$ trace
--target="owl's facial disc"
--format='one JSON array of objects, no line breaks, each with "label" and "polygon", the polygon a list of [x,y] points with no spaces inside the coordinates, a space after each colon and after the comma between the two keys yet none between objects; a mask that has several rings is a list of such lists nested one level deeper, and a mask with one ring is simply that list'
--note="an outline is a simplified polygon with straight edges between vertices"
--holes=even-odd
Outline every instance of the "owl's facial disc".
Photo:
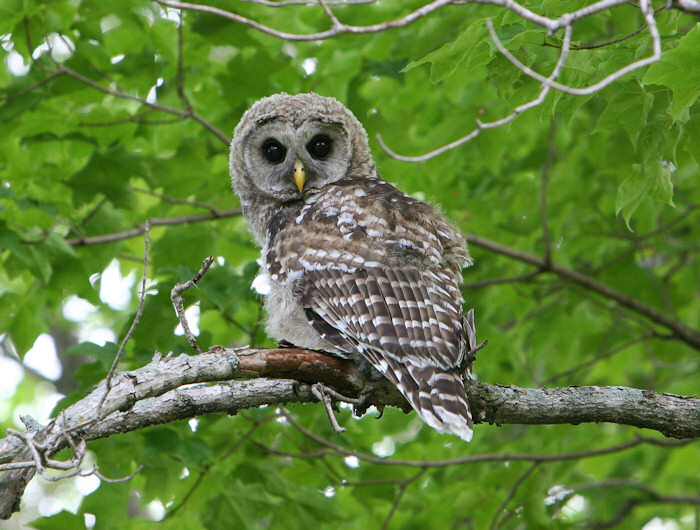
[{"label": "owl's facial disc", "polygon": [[302,194],[320,189],[344,176],[348,168],[352,152],[351,144],[344,126],[340,123],[332,123],[313,117],[298,123],[281,116],[275,116],[259,120],[246,135],[244,157],[247,175],[251,183],[262,192],[282,202],[299,199]]}]

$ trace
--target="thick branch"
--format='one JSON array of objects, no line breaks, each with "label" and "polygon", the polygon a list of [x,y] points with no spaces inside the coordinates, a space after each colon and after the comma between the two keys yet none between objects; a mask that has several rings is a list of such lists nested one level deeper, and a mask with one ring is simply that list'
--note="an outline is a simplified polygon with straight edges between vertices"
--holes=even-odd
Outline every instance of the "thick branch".
[{"label": "thick branch", "polygon": [[[89,395],[64,411],[64,428],[55,421],[34,436],[34,441],[44,449],[44,457],[49,457],[68,445],[67,430],[74,437],[87,441],[207,413],[235,414],[241,410],[262,405],[317,401],[309,385],[320,382],[346,395],[357,396],[371,390],[366,405],[408,407],[404,399],[387,380],[373,381],[362,373],[354,363],[318,352],[296,349],[248,350],[236,352],[217,347],[203,355],[161,359],[160,355],[144,368],[115,375],[109,395],[104,399],[105,382]],[[652,429],[674,438],[700,438],[700,400],[622,387],[579,387],[540,389],[528,389],[469,381],[467,386],[471,407],[477,421],[499,424],[549,424],[593,422],[611,422]],[[0,480],[0,517],[8,517],[18,505],[18,497],[36,470],[27,448],[16,436],[11,435],[0,441],[0,469],[9,471]],[[103,400],[101,417],[93,418],[97,405]],[[216,385],[195,385],[214,381],[222,381]]]},{"label": "thick branch", "polygon": [[[144,368],[115,374],[110,393],[104,401],[101,418],[86,424],[84,419],[91,417],[105,390],[104,382],[90,394],[64,411],[66,426],[73,434],[90,440],[153,425],[213,412],[236,413],[241,410],[261,405],[317,401],[308,385],[320,382],[345,395],[354,396],[371,391],[367,405],[408,407],[403,397],[387,380],[375,381],[360,371],[355,363],[319,352],[293,348],[273,349],[248,349],[236,352],[216,347],[206,353],[195,356],[181,355],[175,358],[156,358]],[[498,385],[475,381],[466,381],[469,400],[476,421],[497,424],[552,424],[594,422],[611,422],[656,430],[667,436],[677,438],[700,438],[700,399],[621,387],[583,386],[537,389]],[[37,434],[37,438],[47,440],[52,449],[47,452],[49,456],[67,445],[58,425],[53,423]],[[0,441],[0,470],[23,450],[11,436]],[[183,386],[220,381],[218,386]]]},{"label": "thick branch", "polygon": [[609,422],[656,430],[667,436],[677,438],[700,438],[700,399],[666,394],[658,394],[652,391],[619,387],[591,386],[577,386],[554,388],[533,389],[496,385],[469,380],[467,387],[470,404],[478,421],[500,424],[577,424],[587,422]]}]

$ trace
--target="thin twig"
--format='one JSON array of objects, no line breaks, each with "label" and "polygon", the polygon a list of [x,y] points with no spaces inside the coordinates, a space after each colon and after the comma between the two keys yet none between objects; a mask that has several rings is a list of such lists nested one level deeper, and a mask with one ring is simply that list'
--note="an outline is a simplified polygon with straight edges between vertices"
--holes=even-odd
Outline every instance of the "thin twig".
[{"label": "thin twig", "polygon": [[470,245],[478,246],[488,250],[537,267],[552,273],[563,279],[574,283],[588,290],[608,298],[629,309],[648,318],[655,323],[668,329],[680,340],[700,351],[700,333],[684,323],[669,316],[665,313],[631,296],[621,292],[582,273],[554,263],[548,268],[546,262],[540,257],[508,247],[480,237],[474,234],[467,234],[466,238]]},{"label": "thin twig", "polygon": [[521,484],[525,481],[540,463],[541,462],[533,462],[513,483],[507,495],[503,500],[495,512],[490,525],[490,530],[495,530],[500,527],[502,520],[502,515],[511,500],[512,500]]},{"label": "thin twig", "polygon": [[311,386],[311,390],[313,394],[319,401],[323,403],[330,424],[334,432],[339,433],[347,432],[345,431],[347,430],[339,425],[333,411],[330,396],[325,391],[324,385],[318,383]]},{"label": "thin twig", "polygon": [[419,479],[427,470],[427,468],[423,468],[407,479],[397,484],[398,488],[398,491],[394,498],[391,508],[383,522],[381,529],[385,530],[388,526],[395,513],[407,487],[412,483]]},{"label": "thin twig", "polygon": [[180,100],[190,114],[194,113],[192,105],[189,99],[185,94],[184,79],[183,54],[183,34],[182,36],[183,29],[182,14],[180,11],[180,21],[177,26],[177,34],[178,38],[177,45],[177,68],[175,78],[176,89]]},{"label": "thin twig", "polygon": [[[654,12],[648,0],[641,0],[640,8],[645,18],[652,39],[653,51],[652,55],[629,64],[615,71],[596,83],[583,88],[578,88],[558,83],[554,80],[545,77],[526,66],[507,50],[498,37],[492,25],[487,21],[490,35],[497,49],[515,66],[523,73],[545,85],[565,93],[575,95],[589,95],[598,92],[619,78],[633,71],[658,61],[661,57],[661,40],[654,16]],[[562,50],[570,45],[569,39],[565,38],[562,44]]]},{"label": "thin twig", "polygon": [[231,21],[245,25],[274,37],[290,41],[310,41],[327,39],[344,33],[357,34],[369,34],[409,25],[419,19],[452,3],[452,0],[436,0],[415,10],[401,18],[367,26],[355,26],[344,24],[334,25],[330,30],[307,34],[299,34],[280,31],[243,16],[213,6],[184,2],[160,0],[154,0],[159,4],[168,7],[201,12],[219,16]]},{"label": "thin twig", "polygon": [[22,96],[32,92],[38,88],[53,81],[61,75],[60,73],[55,73],[41,81],[17,92],[8,94],[0,97],[0,101],[8,101]]},{"label": "thin twig", "polygon": [[166,512],[164,519],[171,518],[186,504],[202,483],[208,474],[214,467],[217,463],[221,463],[238,451],[238,449],[244,445],[261,425],[269,420],[257,422],[234,444],[232,448],[228,451],[215,463],[209,463],[204,465],[198,477],[179,503],[175,505]]},{"label": "thin twig", "polygon": [[[278,1],[262,0],[239,0],[242,2],[247,2],[273,8],[282,7],[306,5],[306,6],[313,5],[319,5],[319,0],[282,0]],[[376,3],[378,0],[332,0],[324,2],[330,6],[338,6],[361,5]]]},{"label": "thin twig", "polygon": [[549,137],[546,160],[541,171],[540,194],[540,213],[544,244],[544,260],[548,268],[551,267],[552,260],[551,241],[550,233],[547,216],[547,190],[548,176],[553,162],[555,145],[554,147],[556,127],[556,121],[552,120],[550,124]]},{"label": "thin twig", "polygon": [[[647,28],[648,24],[645,22],[636,30],[628,34],[616,39],[597,44],[587,45],[572,45],[570,49],[576,51],[583,50],[590,50],[597,49],[619,43],[629,39],[637,35]],[[555,44],[545,42],[543,42],[543,46],[556,48],[560,48],[560,46]],[[663,10],[668,8],[668,5],[664,5],[654,10],[655,14]]]},{"label": "thin twig", "polygon": [[149,241],[150,221],[146,220],[144,227],[144,249],[143,270],[141,282],[141,289],[138,307],[129,329],[122,340],[111,366],[105,379],[105,391],[98,404],[96,414],[98,418],[103,404],[112,387],[112,379],[122,355],[129,340],[133,334],[139,322],[142,315],[146,294],[146,287],[149,257]]},{"label": "thin twig", "polygon": [[687,495],[677,494],[673,495],[657,491],[646,484],[625,478],[613,478],[598,482],[590,482],[566,487],[571,490],[570,494],[579,491],[594,489],[617,488],[630,488],[644,493],[656,502],[669,503],[685,503],[700,504],[700,495]]},{"label": "thin twig", "polygon": [[131,480],[143,470],[144,464],[139,464],[136,470],[132,473],[124,477],[116,478],[112,478],[104,476],[99,470],[99,468],[95,465],[91,473],[98,477],[99,479],[108,483],[120,483],[127,482]]},{"label": "thin twig", "polygon": [[173,287],[171,291],[171,299],[184,333],[189,343],[196,353],[201,354],[202,351],[190,329],[187,320],[184,309],[184,305],[182,293],[193,286],[197,285],[214,261],[214,256],[209,256],[204,259],[203,264],[194,277],[183,284],[178,282]]},{"label": "thin twig", "polygon": [[[397,154],[386,145],[379,133],[376,138],[382,149],[391,157],[399,161],[412,162],[421,162],[426,161],[448,151],[456,148],[474,139],[484,130],[500,127],[514,120],[524,112],[540,105],[545,99],[551,88],[548,84],[542,83],[539,93],[534,99],[518,106],[509,114],[503,118],[490,122],[483,122],[477,119],[475,128],[468,134],[441,147],[419,156],[406,156]],[[552,81],[558,78],[568,54],[572,30],[571,26],[567,25],[559,58],[551,74],[547,79]],[[493,25],[490,19],[486,19],[488,29],[493,32]]]},{"label": "thin twig", "polygon": [[[239,216],[243,212],[239,209],[219,210],[213,209],[212,213],[199,214],[179,217],[167,218],[154,218],[150,219],[150,226],[172,226],[227,218]],[[72,246],[85,246],[110,243],[136,237],[144,233],[145,229],[145,225],[141,225],[126,231],[96,236],[83,237],[71,239],[67,239],[66,243]]]},{"label": "thin twig", "polygon": [[562,378],[570,375],[584,369],[588,369],[600,361],[611,357],[638,343],[646,341],[655,336],[654,332],[645,334],[631,339],[615,347],[610,349],[604,353],[596,356],[585,362],[576,365],[563,371],[553,375],[542,382],[542,386],[547,386]]},{"label": "thin twig", "polygon": [[205,209],[209,211],[213,216],[218,216],[220,212],[215,208],[209,204],[197,201],[172,197],[152,191],[147,189],[135,187],[132,186],[131,189],[136,192],[156,197],[168,203],[173,204],[185,205]]},{"label": "thin twig", "polygon": [[489,453],[442,460],[410,460],[382,458],[352,450],[347,449],[328,440],[308,430],[298,423],[290,414],[287,418],[291,425],[308,438],[329,449],[336,454],[344,456],[354,456],[361,460],[372,463],[393,466],[418,467],[446,467],[481,462],[524,461],[537,462],[551,462],[572,460],[602,456],[627,450],[646,443],[663,447],[677,447],[691,443],[695,440],[670,441],[636,435],[631,441],[600,449],[556,454]]},{"label": "thin twig", "polygon": [[542,274],[542,271],[536,271],[529,273],[520,275],[491,278],[461,284],[462,289],[468,289],[466,290],[477,288],[487,287],[495,285],[501,285],[511,283],[525,283],[529,282],[541,274]]},{"label": "thin twig", "polygon": [[335,15],[330,8],[325,0],[318,0],[321,6],[328,17],[331,21],[333,28],[339,28],[344,26]]}]

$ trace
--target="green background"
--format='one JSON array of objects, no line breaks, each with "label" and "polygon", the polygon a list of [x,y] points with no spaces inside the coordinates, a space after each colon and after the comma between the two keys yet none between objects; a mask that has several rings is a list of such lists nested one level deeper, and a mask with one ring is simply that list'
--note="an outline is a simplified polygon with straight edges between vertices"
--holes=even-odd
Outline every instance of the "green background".
[{"label": "green background", "polygon": [[[502,41],[521,61],[548,76],[557,60],[562,39],[497,6],[468,4],[445,7],[403,28],[364,35],[341,35],[324,41],[288,42],[214,15],[186,11],[178,27],[178,14],[149,1],[3,0],[0,10],[0,224],[0,328],[4,355],[20,359],[42,332],[54,336],[64,373],[53,386],[75,402],[107,374],[116,346],[75,345],[79,326],[62,315],[65,301],[76,294],[99,308],[90,318],[123,338],[137,308],[135,291],[127,310],[115,310],[99,299],[99,283],[89,279],[117,258],[123,274],[141,275],[143,236],[103,244],[77,245],[82,239],[130,230],[150,218],[178,218],[239,207],[228,178],[228,138],[243,112],[256,100],[272,93],[313,91],[341,99],[366,126],[379,172],[406,192],[439,205],[460,229],[512,248],[543,256],[547,247],[540,206],[545,198],[552,261],[607,284],[696,329],[700,323],[698,247],[700,190],[700,31],[696,17],[668,9],[656,13],[664,55],[659,63],[630,73],[592,96],[575,96],[552,91],[544,102],[503,127],[484,131],[470,143],[423,163],[397,162],[380,149],[376,134],[400,154],[422,154],[471,132],[476,120],[497,121],[537,95],[540,85],[509,64],[490,41],[484,20],[491,18]],[[474,528],[592,527],[598,524],[639,528],[655,517],[672,520],[682,528],[698,528],[697,506],[679,497],[700,495],[700,455],[697,445],[671,446],[644,444],[603,457],[570,459],[537,465],[508,459],[510,453],[552,455],[615,446],[641,434],[634,428],[608,424],[549,426],[476,426],[472,444],[431,431],[413,415],[389,409],[378,422],[371,414],[355,422],[346,407],[338,416],[348,432],[334,435],[320,405],[302,405],[289,409],[300,424],[350,451],[413,460],[437,460],[489,453],[502,456],[496,461],[424,469],[349,461],[308,439],[270,408],[251,410],[236,417],[201,416],[196,432],[184,421],[90,443],[89,448],[105,476],[126,476],[144,462],[145,468],[129,483],[105,484],[83,499],[75,515],[67,511],[35,521],[35,528],[82,528],[85,513],[96,515],[96,528],[149,528],[153,499],[165,507],[164,528]],[[489,340],[474,369],[480,381],[523,386],[620,385],[691,396],[700,390],[698,349],[679,340],[668,329],[596,293],[514,259],[471,245],[475,265],[465,272],[464,297],[475,310],[479,338]],[[128,344],[121,368],[142,367],[157,351],[189,352],[185,339],[172,333],[177,322],[168,296],[173,283],[191,278],[207,254],[225,258],[186,299],[187,306],[200,300],[200,345],[274,345],[264,335],[258,296],[249,289],[258,253],[241,217],[152,228],[148,276],[152,284],[139,327]],[[571,51],[559,81],[583,87],[652,52],[648,31],[612,44],[645,23],[637,7],[622,5],[574,23],[573,46],[608,45]],[[331,27],[321,6],[272,7],[222,0],[212,4],[284,31],[304,34]],[[404,16],[420,2],[381,2],[332,8],[344,23],[364,26]],[[28,371],[0,415],[0,427],[13,426],[18,412],[47,382]],[[523,4],[552,18],[585,5],[584,1]],[[7,66],[18,53],[30,69],[20,77]],[[63,39],[69,51],[62,55],[38,46]],[[553,492],[579,489],[555,500]]]}]

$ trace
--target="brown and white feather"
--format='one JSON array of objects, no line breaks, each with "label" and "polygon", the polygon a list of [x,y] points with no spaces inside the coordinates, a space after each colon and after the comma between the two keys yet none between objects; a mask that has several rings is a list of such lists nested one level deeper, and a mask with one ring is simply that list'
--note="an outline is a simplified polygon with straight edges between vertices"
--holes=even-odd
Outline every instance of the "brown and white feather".
[{"label": "brown and white feather", "polygon": [[[463,238],[436,209],[405,194],[376,175],[363,128],[345,108],[333,100],[327,105],[342,107],[333,117],[344,125],[351,145],[351,158],[342,175],[305,192],[299,200],[277,200],[255,190],[260,185],[246,175],[245,157],[233,140],[231,160],[232,176],[246,216],[262,248],[262,270],[271,288],[265,302],[268,314],[267,331],[274,337],[302,347],[321,349],[347,357],[362,356],[397,387],[424,421],[440,432],[451,432],[469,441],[472,437],[472,420],[460,370],[464,358],[474,341],[473,319],[464,317],[460,289],[461,269],[472,263]],[[238,137],[248,134],[245,127],[255,127],[257,114],[246,115],[235,132]],[[296,99],[288,121],[304,121]],[[266,116],[274,111],[268,101],[264,106]],[[314,108],[305,110],[314,119]]]}]

